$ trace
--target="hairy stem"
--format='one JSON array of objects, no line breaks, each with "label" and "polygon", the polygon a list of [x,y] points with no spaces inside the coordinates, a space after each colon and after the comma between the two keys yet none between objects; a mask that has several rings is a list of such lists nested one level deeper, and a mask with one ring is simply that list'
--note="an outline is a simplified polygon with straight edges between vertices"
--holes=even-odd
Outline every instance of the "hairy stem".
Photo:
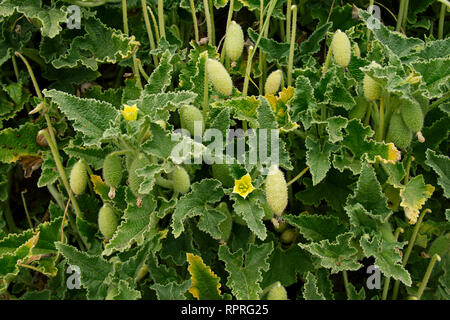
[{"label": "hairy stem", "polygon": [[164,14],[164,9],[163,0],[158,0],[158,13],[159,29],[160,37],[166,37],[165,29]]},{"label": "hairy stem", "polygon": [[293,62],[294,55],[295,41],[296,34],[297,18],[297,6],[293,5],[292,8],[292,34],[290,40],[290,50],[289,54],[288,73],[288,84],[286,85],[291,86],[292,84]]},{"label": "hairy stem", "polygon": [[[145,24],[147,33],[149,40],[151,50],[154,50],[155,48],[155,44],[152,29],[151,31],[151,27],[147,9],[146,0],[141,0],[142,10]],[[159,63],[158,62],[157,59],[155,55],[152,55],[155,66]],[[141,67],[142,69],[142,64]]]},{"label": "hairy stem", "polygon": [[213,40],[212,29],[210,12],[209,7],[208,0],[203,0],[204,6],[205,15],[207,27],[208,40],[208,44],[212,46],[213,46]]},{"label": "hairy stem", "polygon": [[445,4],[443,3],[442,3],[439,17],[438,32],[438,39],[443,39],[444,27],[445,17],[447,9]]},{"label": "hairy stem", "polygon": [[425,274],[422,280],[416,296],[419,301],[425,289],[432,272],[433,269],[436,262],[437,261],[441,262],[441,258],[438,254],[434,254],[428,266]]},{"label": "hairy stem", "polygon": [[194,28],[195,40],[197,44],[199,41],[199,36],[198,23],[196,15],[195,7],[194,2],[193,0],[190,0],[190,4],[193,21]]}]

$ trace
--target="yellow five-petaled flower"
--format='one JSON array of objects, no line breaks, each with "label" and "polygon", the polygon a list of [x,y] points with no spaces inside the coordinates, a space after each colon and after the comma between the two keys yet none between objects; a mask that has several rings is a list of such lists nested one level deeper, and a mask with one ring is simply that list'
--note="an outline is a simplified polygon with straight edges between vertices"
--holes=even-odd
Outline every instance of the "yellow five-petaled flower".
[{"label": "yellow five-petaled flower", "polygon": [[137,119],[138,109],[136,105],[131,106],[124,104],[124,110],[121,110],[123,116],[126,121],[133,121]]},{"label": "yellow five-petaled flower", "polygon": [[242,176],[240,180],[235,180],[235,185],[233,191],[233,193],[237,193],[243,197],[245,199],[254,189],[253,185],[251,183],[251,178],[249,174],[247,173],[246,175]]}]

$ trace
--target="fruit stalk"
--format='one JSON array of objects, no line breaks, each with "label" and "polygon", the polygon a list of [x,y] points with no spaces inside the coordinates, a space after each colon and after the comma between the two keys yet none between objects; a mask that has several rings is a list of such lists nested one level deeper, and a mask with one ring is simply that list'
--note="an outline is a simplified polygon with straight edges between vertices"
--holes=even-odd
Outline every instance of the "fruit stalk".
[{"label": "fruit stalk", "polygon": [[[155,44],[152,30],[151,29],[150,21],[148,15],[147,9],[146,0],[141,0],[143,14],[145,25],[149,40],[151,50],[154,50],[155,48]],[[154,55],[152,55],[155,66],[158,64],[157,57]]]},{"label": "fruit stalk", "polygon": [[190,4],[193,21],[194,28],[195,40],[197,44],[199,41],[199,36],[198,23],[196,15],[195,7],[194,2],[193,0],[190,0]]},{"label": "fruit stalk", "polygon": [[212,28],[210,11],[209,8],[208,0],[203,0],[204,5],[205,15],[207,27],[208,40],[208,44],[212,46],[214,45],[213,42]]},{"label": "fruit stalk", "polygon": [[[164,16],[164,9],[163,0],[158,0],[158,15],[159,27],[160,37],[166,37],[165,29]],[[144,1],[146,0],[142,0]]]},{"label": "fruit stalk", "polygon": [[436,261],[440,262],[441,261],[441,257],[437,254],[434,254],[428,266],[425,274],[421,282],[421,284],[418,290],[417,294],[417,298],[419,301],[425,289],[432,272],[433,269],[436,262]]},{"label": "fruit stalk", "polygon": [[293,5],[291,9],[292,9],[292,32],[290,40],[290,50],[289,54],[288,71],[288,86],[291,86],[292,84],[293,63],[294,54],[295,42],[296,33],[297,19],[297,6]]}]

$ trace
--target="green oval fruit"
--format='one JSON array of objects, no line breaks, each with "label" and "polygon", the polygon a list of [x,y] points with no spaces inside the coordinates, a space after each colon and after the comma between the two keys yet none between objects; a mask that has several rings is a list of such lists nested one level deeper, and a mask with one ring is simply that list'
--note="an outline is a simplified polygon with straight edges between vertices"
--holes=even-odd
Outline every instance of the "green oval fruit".
[{"label": "green oval fruit", "polygon": [[337,64],[343,67],[347,67],[350,61],[351,57],[351,44],[349,39],[345,33],[338,29],[335,33],[332,40],[331,45],[332,52]]},{"label": "green oval fruit", "polygon": [[75,195],[81,195],[85,191],[88,181],[87,169],[82,160],[79,160],[72,168],[70,175],[70,186]]},{"label": "green oval fruit", "polygon": [[149,269],[147,265],[143,265],[139,270],[135,280],[136,283],[143,279],[148,273]]},{"label": "green oval fruit", "polygon": [[287,293],[286,289],[282,286],[280,282],[277,282],[269,291],[268,295],[267,296],[267,300],[288,300]]},{"label": "green oval fruit", "polygon": [[232,86],[233,88],[232,80],[229,74],[223,65],[219,61],[211,59],[208,59],[206,65],[207,72],[209,80],[211,81],[216,89],[217,90],[224,95],[229,96],[232,94]]},{"label": "green oval fruit", "polygon": [[380,86],[373,78],[366,74],[363,80],[363,84],[364,94],[367,100],[371,101],[379,99],[381,92],[381,88]]},{"label": "green oval fruit", "polygon": [[123,171],[122,164],[122,159],[118,156],[113,154],[109,154],[105,159],[103,165],[103,177],[107,185],[111,187],[117,188],[122,180]]},{"label": "green oval fruit", "polygon": [[400,149],[404,149],[404,148],[408,147],[411,142],[412,138],[412,134],[411,130],[407,127],[402,118],[400,114],[396,113],[393,113],[390,122],[389,127],[386,138],[387,142],[393,142],[396,147]]},{"label": "green oval fruit", "polygon": [[349,119],[363,119],[363,118],[366,113],[369,106],[367,100],[362,97],[356,97],[355,99],[357,104],[349,111]]},{"label": "green oval fruit", "polygon": [[99,229],[103,236],[107,239],[111,239],[113,236],[117,228],[119,220],[113,209],[110,205],[106,204],[104,205],[103,205],[99,212],[98,217],[98,221]]},{"label": "green oval fruit", "polygon": [[404,122],[409,129],[416,133],[421,131],[423,126],[424,118],[424,117],[421,106],[415,100],[412,104],[404,102],[402,103],[401,110],[401,115]]},{"label": "green oval fruit", "polygon": [[221,182],[223,186],[228,188],[233,186],[234,184],[234,180],[231,176],[229,170],[229,168],[227,164],[212,164],[212,173],[213,177]]},{"label": "green oval fruit", "polygon": [[276,166],[272,166],[270,169],[265,182],[265,188],[266,200],[269,207],[277,216],[281,216],[288,203],[288,192],[287,183],[285,179],[282,171]]},{"label": "green oval fruit", "polygon": [[[189,131],[192,136],[203,136],[204,128],[203,121],[204,121],[202,113],[199,109],[194,106],[190,105],[183,105],[179,110],[181,123],[181,127]],[[197,124],[197,131],[195,131],[195,127]]]},{"label": "green oval fruit", "polygon": [[241,57],[243,51],[244,45],[244,35],[241,26],[234,21],[231,21],[227,31],[225,40],[224,45],[226,56],[230,58],[233,62],[237,60]]},{"label": "green oval fruit", "polygon": [[282,78],[283,75],[281,70],[276,70],[271,73],[267,78],[265,85],[265,94],[276,94],[279,89],[281,84]]},{"label": "green oval fruit", "polygon": [[184,168],[180,166],[176,166],[172,173],[172,179],[174,191],[178,192],[183,194],[188,192],[190,188],[190,178],[188,174]]},{"label": "green oval fruit", "polygon": [[288,244],[292,243],[295,239],[297,235],[295,229],[287,229],[281,234],[280,239],[283,243]]},{"label": "green oval fruit", "polygon": [[130,190],[131,190],[136,197],[140,196],[139,190],[140,186],[144,179],[143,177],[139,177],[136,172],[136,170],[143,168],[147,165],[149,164],[149,162],[145,155],[141,154],[136,158],[135,158],[131,164],[129,171],[129,178],[128,176]]},{"label": "green oval fruit", "polygon": [[216,208],[218,210],[226,214],[227,218],[219,225],[219,229],[221,232],[221,240],[226,241],[228,240],[231,234],[232,226],[233,221],[232,216],[228,208],[228,206],[225,202],[221,202]]}]

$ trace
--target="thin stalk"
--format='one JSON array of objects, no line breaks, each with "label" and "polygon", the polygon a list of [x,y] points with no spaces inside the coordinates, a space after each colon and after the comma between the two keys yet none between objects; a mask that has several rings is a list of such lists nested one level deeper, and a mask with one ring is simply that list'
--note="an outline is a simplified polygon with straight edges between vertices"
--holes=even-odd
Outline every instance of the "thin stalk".
[{"label": "thin stalk", "polygon": [[287,183],[287,186],[289,186],[295,182],[303,176],[309,169],[309,167],[306,167],[306,168],[302,170],[299,174]]},{"label": "thin stalk", "polygon": [[[373,7],[374,3],[374,0],[370,0],[368,10],[369,8],[369,12],[372,14]],[[367,28],[367,43],[371,42],[370,41],[370,39],[371,33],[369,28]]]},{"label": "thin stalk", "polygon": [[[265,80],[264,73],[264,69],[266,66],[265,61],[266,63],[265,58],[262,49],[260,49],[259,52],[259,65],[261,73],[261,75],[259,81],[259,94],[261,95],[263,94],[264,78]],[[259,32],[262,33],[264,18],[264,0],[260,0],[260,17],[259,28]]]},{"label": "thin stalk", "polygon": [[149,76],[145,71],[142,64],[142,61],[138,59],[138,66],[139,70],[141,73],[141,74],[148,83],[149,77]]},{"label": "thin stalk", "polygon": [[292,84],[292,69],[294,65],[294,57],[295,39],[295,35],[297,28],[297,6],[293,5],[295,6],[292,6],[292,29],[291,42],[291,46],[289,49],[289,55],[288,76],[288,86],[289,88]]},{"label": "thin stalk", "polygon": [[[194,26],[195,40],[197,44],[199,41],[199,36],[198,23],[196,15],[194,1],[192,0],[190,0],[190,4],[193,21]],[[234,0],[231,0],[230,6],[233,1]],[[228,24],[227,25],[228,27]]]},{"label": "thin stalk", "polygon": [[205,64],[204,79],[204,84],[203,103],[203,118],[205,122],[206,120],[207,114],[209,110],[209,81],[207,69]]},{"label": "thin stalk", "polygon": [[[79,207],[78,203],[76,199],[72,194],[69,182],[66,175],[64,168],[61,161],[58,149],[53,142],[48,132],[44,130],[43,129],[42,133],[47,140],[48,143],[54,158],[59,175],[67,192],[68,193],[72,203],[72,205],[75,211],[76,215],[81,217],[83,216],[82,212]],[[50,130],[49,130],[51,134],[54,131]],[[44,115],[47,117],[48,119],[48,115]]]},{"label": "thin stalk", "polygon": [[164,15],[164,9],[163,0],[158,0],[158,14],[159,28],[160,36],[165,38],[166,36],[165,30]]},{"label": "thin stalk", "polygon": [[139,65],[138,60],[136,56],[136,53],[133,53],[133,73],[136,78],[136,82],[139,88],[142,89],[143,89],[143,87],[142,83],[139,69]]},{"label": "thin stalk", "polygon": [[403,16],[405,8],[405,4],[406,0],[400,0],[399,11],[397,17],[396,31],[399,32],[400,32],[401,27],[403,19]]},{"label": "thin stalk", "polygon": [[403,15],[402,25],[404,32],[405,34],[406,32],[406,25],[407,19],[409,8],[409,0],[405,0],[405,5]]},{"label": "thin stalk", "polygon": [[[391,278],[390,277],[386,277],[384,284],[382,296],[382,300],[386,300],[389,289],[390,282]],[[400,227],[396,229],[394,236],[396,241],[398,240],[399,234],[404,232],[404,229]]]},{"label": "thin stalk", "polygon": [[[409,241],[408,246],[402,260],[402,266],[405,267],[408,261],[410,255],[414,246],[420,226],[426,213],[428,213],[432,211],[429,209],[425,209],[421,213],[417,222],[413,230],[413,232]],[[393,290],[392,300],[396,300],[398,295],[399,288],[400,282],[399,280],[396,280]]]},{"label": "thin stalk", "polygon": [[168,180],[160,176],[156,176],[155,181],[156,184],[164,188],[169,189],[173,189],[173,182],[170,180]]},{"label": "thin stalk", "polygon": [[384,122],[384,99],[382,98],[380,98],[379,113],[379,119],[378,136],[378,140],[379,142],[383,140]]},{"label": "thin stalk", "polygon": [[19,82],[19,70],[17,64],[17,62],[15,56],[12,56],[12,62],[17,82]]},{"label": "thin stalk", "polygon": [[204,6],[205,15],[207,27],[208,40],[208,44],[211,45],[213,45],[212,31],[211,19],[209,7],[208,2],[208,0],[203,0]]},{"label": "thin stalk", "polygon": [[419,301],[425,289],[432,272],[433,269],[436,262],[437,261],[441,262],[441,258],[438,254],[434,254],[428,266],[425,274],[423,278],[420,286],[417,293],[417,298]]},{"label": "thin stalk", "polygon": [[27,192],[26,188],[25,190],[21,192],[21,197],[23,205],[26,215],[28,223],[31,229],[34,229],[31,219],[26,202],[25,196],[23,195]]},{"label": "thin stalk", "polygon": [[57,190],[53,184],[49,184],[48,186],[47,184],[47,188],[49,192],[52,196],[56,202],[58,206],[62,209],[64,209],[63,197],[62,196]]},{"label": "thin stalk", "polygon": [[292,5],[292,1],[290,0],[288,0],[287,3],[286,21],[286,36],[285,34],[286,39],[289,39],[291,35],[291,17]]},{"label": "thin stalk", "polygon": [[444,96],[439,99],[435,101],[429,106],[428,111],[429,111],[438,106],[441,104],[446,100],[450,98],[450,92],[448,92],[448,93],[444,95]]},{"label": "thin stalk", "polygon": [[20,52],[16,51],[15,54],[16,56],[20,57],[26,66],[34,87],[37,95],[40,100],[44,100],[43,99],[42,93],[40,89],[37,81],[33,71],[28,61]]},{"label": "thin stalk", "polygon": [[350,292],[349,281],[348,283],[348,278],[346,270],[343,270],[342,273],[344,281],[345,290],[347,295],[347,299],[349,299],[351,294]]},{"label": "thin stalk", "polygon": [[368,126],[370,121],[370,118],[372,113],[372,109],[373,108],[369,107],[367,112],[366,115],[364,122],[364,126]]},{"label": "thin stalk", "polygon": [[127,36],[129,33],[128,24],[127,9],[127,5],[126,0],[122,0],[122,12],[123,24],[124,32]]},{"label": "thin stalk", "polygon": [[[141,0],[142,10],[145,24],[147,33],[148,36],[151,49],[152,50],[156,49],[155,48],[155,44],[152,30],[151,29],[150,21],[149,18],[147,10],[146,0]],[[152,55],[155,66],[156,66],[158,61],[157,60],[155,55]]]},{"label": "thin stalk", "polygon": [[444,27],[445,17],[447,9],[445,4],[443,3],[442,3],[439,17],[438,32],[438,39],[443,39]]},{"label": "thin stalk", "polygon": [[326,54],[326,59],[323,66],[322,70],[322,74],[326,73],[327,69],[328,70],[330,62],[331,62],[332,52],[332,48],[331,45],[328,49],[327,56]]},{"label": "thin stalk", "polygon": [[242,94],[243,97],[246,97],[248,93],[249,79],[252,65],[252,61],[254,49],[253,46],[250,46],[248,50],[248,56],[246,70],[244,81],[243,89]]},{"label": "thin stalk", "polygon": [[212,40],[212,44],[214,47],[216,42],[215,31],[214,14],[213,10],[214,8],[212,0],[209,0],[209,8],[210,14],[211,26]]},{"label": "thin stalk", "polygon": [[159,29],[157,21],[155,16],[150,6],[147,6],[147,9],[150,14],[153,24],[153,26],[155,30],[156,43],[159,43],[160,37]]}]

